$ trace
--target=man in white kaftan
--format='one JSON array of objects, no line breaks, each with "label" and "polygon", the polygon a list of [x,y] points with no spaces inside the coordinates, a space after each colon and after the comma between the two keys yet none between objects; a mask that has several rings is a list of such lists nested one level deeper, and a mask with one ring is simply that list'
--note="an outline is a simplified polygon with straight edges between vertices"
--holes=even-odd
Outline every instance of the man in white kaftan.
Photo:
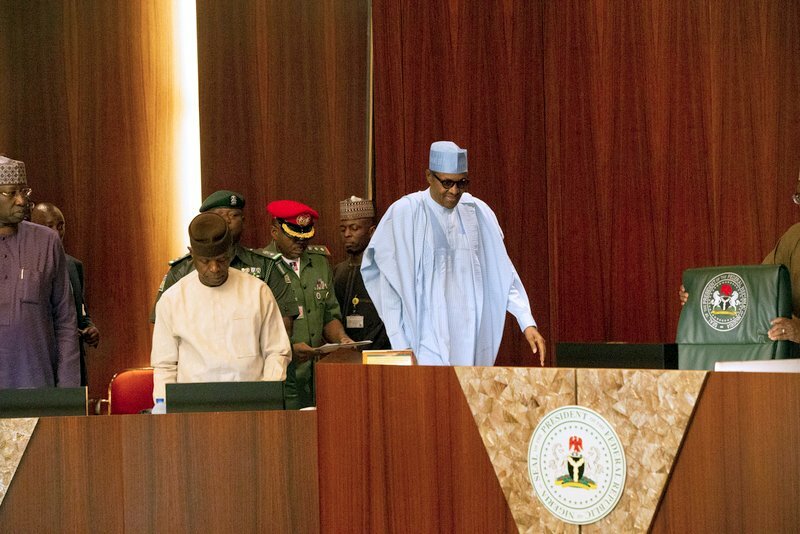
[{"label": "man in white kaftan", "polygon": [[154,399],[165,399],[165,383],[244,381],[285,381],[287,367],[291,358],[291,346],[278,305],[268,285],[251,275],[229,267],[233,254],[231,237],[226,221],[215,213],[201,213],[190,224],[190,249],[196,269],[169,288],[158,302],[151,355],[151,364],[154,368]]},{"label": "man in white kaftan", "polygon": [[431,145],[429,169],[425,172],[430,188],[406,196],[392,204],[377,227],[363,256],[361,270],[366,288],[384,323],[393,349],[412,348],[420,365],[472,365],[489,366],[494,364],[502,337],[506,310],[515,316],[534,354],[539,353],[540,364],[544,364],[545,342],[536,327],[526,292],[503,244],[503,235],[495,215],[486,203],[465,192],[468,185],[466,151],[451,142],[436,142]]}]

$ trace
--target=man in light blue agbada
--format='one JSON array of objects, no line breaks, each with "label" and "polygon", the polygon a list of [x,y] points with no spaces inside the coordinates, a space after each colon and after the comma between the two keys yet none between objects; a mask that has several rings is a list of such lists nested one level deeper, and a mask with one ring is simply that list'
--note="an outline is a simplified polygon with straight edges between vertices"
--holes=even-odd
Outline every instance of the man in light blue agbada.
[{"label": "man in light blue agbada", "polygon": [[494,364],[502,337],[506,310],[515,316],[534,354],[539,354],[540,365],[544,364],[545,342],[536,326],[525,289],[505,249],[502,230],[493,211],[482,201],[465,192],[469,184],[466,150],[449,141],[440,141],[431,144],[429,166],[425,174],[430,187],[426,190],[406,195],[391,205],[378,226],[363,256],[361,270],[365,285],[384,323],[393,349],[412,348],[420,365],[490,366]]}]

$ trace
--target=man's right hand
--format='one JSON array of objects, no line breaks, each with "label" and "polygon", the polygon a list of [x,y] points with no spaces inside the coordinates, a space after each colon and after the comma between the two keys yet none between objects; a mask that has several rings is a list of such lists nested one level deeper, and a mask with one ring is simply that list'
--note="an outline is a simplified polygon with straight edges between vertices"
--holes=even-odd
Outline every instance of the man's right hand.
[{"label": "man's right hand", "polygon": [[679,296],[681,304],[681,306],[684,306],[688,300],[689,296],[689,293],[684,289],[686,288],[682,285],[681,284],[679,291]]},{"label": "man's right hand", "polygon": [[298,363],[303,363],[315,357],[317,354],[311,346],[304,342],[302,342],[293,344],[293,359]]}]

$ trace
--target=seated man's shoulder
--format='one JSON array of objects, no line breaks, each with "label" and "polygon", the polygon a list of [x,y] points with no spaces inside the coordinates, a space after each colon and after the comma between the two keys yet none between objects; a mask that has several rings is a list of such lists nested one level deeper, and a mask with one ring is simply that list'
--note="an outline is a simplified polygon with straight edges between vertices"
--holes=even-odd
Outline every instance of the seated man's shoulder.
[{"label": "seated man's shoulder", "polygon": [[791,238],[796,240],[800,240],[800,222],[793,225],[787,229],[785,233],[783,234],[783,238]]},{"label": "seated man's shoulder", "polygon": [[242,270],[237,268],[229,268],[229,278],[236,278],[240,279],[246,283],[254,282],[254,285],[264,285],[264,281],[255,276],[253,276],[251,272]]}]

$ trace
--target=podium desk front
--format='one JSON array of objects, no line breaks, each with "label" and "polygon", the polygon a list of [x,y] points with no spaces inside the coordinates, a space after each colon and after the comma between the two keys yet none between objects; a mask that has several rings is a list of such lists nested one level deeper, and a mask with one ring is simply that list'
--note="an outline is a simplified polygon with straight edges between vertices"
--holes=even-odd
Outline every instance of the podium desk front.
[{"label": "podium desk front", "polygon": [[316,414],[312,412],[244,412],[39,418],[36,426],[0,508],[0,532],[188,532],[276,532],[309,533],[319,532]]},{"label": "podium desk front", "polygon": [[[638,369],[563,369],[414,367],[319,365],[317,379],[320,488],[320,520],[324,532],[651,532],[796,532],[800,519],[800,460],[793,450],[800,437],[800,374],[729,373]],[[528,443],[534,427],[546,413],[569,404],[593,409],[607,419],[623,442],[628,471],[622,496],[615,508],[598,522],[581,527],[557,520],[534,494],[527,470]]]}]

